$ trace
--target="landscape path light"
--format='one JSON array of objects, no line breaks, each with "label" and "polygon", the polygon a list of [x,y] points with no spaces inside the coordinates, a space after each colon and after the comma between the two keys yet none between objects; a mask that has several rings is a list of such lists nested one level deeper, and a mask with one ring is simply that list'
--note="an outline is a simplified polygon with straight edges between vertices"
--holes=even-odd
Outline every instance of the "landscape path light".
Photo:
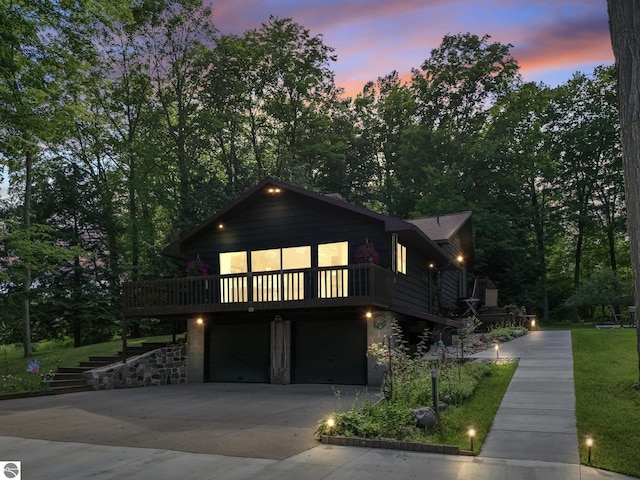
[{"label": "landscape path light", "polygon": [[588,451],[588,463],[590,466],[591,462],[591,457],[592,449],[594,441],[592,436],[588,435],[585,437],[585,441]]},{"label": "landscape path light", "polygon": [[470,449],[473,453],[474,447],[474,438],[476,435],[476,427],[474,426],[468,426],[467,429],[467,433],[470,439]]},{"label": "landscape path light", "polygon": [[329,433],[331,433],[333,430],[335,426],[335,420],[333,417],[329,417],[326,421],[326,425]]}]

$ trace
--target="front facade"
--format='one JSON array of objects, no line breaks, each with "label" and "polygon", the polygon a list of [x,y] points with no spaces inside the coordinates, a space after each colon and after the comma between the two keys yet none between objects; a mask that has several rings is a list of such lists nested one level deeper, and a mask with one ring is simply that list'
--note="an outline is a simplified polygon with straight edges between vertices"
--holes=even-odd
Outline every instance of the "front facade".
[{"label": "front facade", "polygon": [[460,323],[449,316],[463,293],[464,269],[457,257],[472,259],[472,241],[458,238],[471,235],[470,215],[464,215],[449,238],[432,239],[425,233],[430,220],[424,219],[424,224],[399,220],[349,204],[338,197],[319,194],[273,179],[266,179],[236,201],[166,248],[163,253],[182,263],[192,272],[189,276],[174,279],[130,283],[125,286],[124,313],[126,317],[151,317],[187,320],[188,381],[360,384],[378,385],[383,373],[366,354],[367,345],[391,334],[391,323],[395,319],[402,325],[408,338],[422,331],[459,327]]}]

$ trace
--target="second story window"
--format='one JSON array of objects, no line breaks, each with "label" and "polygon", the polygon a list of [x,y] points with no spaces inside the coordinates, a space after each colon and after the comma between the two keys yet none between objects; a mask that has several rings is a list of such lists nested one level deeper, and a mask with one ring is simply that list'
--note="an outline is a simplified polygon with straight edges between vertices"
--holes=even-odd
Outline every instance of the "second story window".
[{"label": "second story window", "polygon": [[397,273],[405,274],[406,276],[407,270],[407,254],[406,247],[399,242],[396,233],[392,237],[392,251],[394,252],[393,259],[392,270]]},{"label": "second story window", "polygon": [[[318,298],[335,298],[348,296],[348,241],[318,245],[318,266],[320,270],[318,273]],[[329,268],[332,267],[343,267],[345,268]]]},{"label": "second story window", "polygon": [[222,303],[247,302],[247,279],[246,275],[248,271],[247,252],[241,251],[239,252],[225,252],[219,254],[220,268],[220,300]]},{"label": "second story window", "polygon": [[397,273],[407,274],[406,251],[406,247],[398,242],[396,254],[397,258]]}]

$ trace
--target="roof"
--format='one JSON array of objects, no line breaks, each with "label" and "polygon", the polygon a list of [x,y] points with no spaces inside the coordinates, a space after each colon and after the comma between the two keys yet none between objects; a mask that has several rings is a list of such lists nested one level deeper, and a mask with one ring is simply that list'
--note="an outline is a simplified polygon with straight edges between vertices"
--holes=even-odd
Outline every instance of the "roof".
[{"label": "roof", "polygon": [[436,242],[449,240],[454,236],[471,217],[472,213],[468,211],[459,213],[409,220],[406,221],[417,226],[423,233]]},{"label": "roof", "polygon": [[266,188],[272,187],[285,189],[321,202],[328,204],[383,222],[387,232],[402,233],[409,236],[417,241],[427,245],[435,251],[441,252],[443,260],[447,258],[434,239],[413,221],[406,221],[374,212],[366,208],[349,203],[337,195],[323,194],[304,189],[268,176],[254,187],[250,189],[237,199],[207,219],[188,233],[172,243],[162,251],[164,255],[177,258],[182,258],[181,245],[196,236],[201,232],[215,227],[220,218],[232,210],[240,207],[255,194]]}]

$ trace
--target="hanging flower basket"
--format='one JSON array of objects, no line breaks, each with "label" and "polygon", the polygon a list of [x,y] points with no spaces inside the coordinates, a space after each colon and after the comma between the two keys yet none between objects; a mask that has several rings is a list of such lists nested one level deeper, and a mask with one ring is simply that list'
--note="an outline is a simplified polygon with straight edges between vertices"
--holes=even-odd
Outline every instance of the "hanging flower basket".
[{"label": "hanging flower basket", "polygon": [[364,263],[370,263],[379,264],[380,259],[380,255],[376,250],[372,242],[368,242],[356,248],[355,255],[355,262],[359,264]]},{"label": "hanging flower basket", "polygon": [[187,263],[186,268],[186,272],[187,276],[205,276],[209,275],[209,268],[199,257]]}]

